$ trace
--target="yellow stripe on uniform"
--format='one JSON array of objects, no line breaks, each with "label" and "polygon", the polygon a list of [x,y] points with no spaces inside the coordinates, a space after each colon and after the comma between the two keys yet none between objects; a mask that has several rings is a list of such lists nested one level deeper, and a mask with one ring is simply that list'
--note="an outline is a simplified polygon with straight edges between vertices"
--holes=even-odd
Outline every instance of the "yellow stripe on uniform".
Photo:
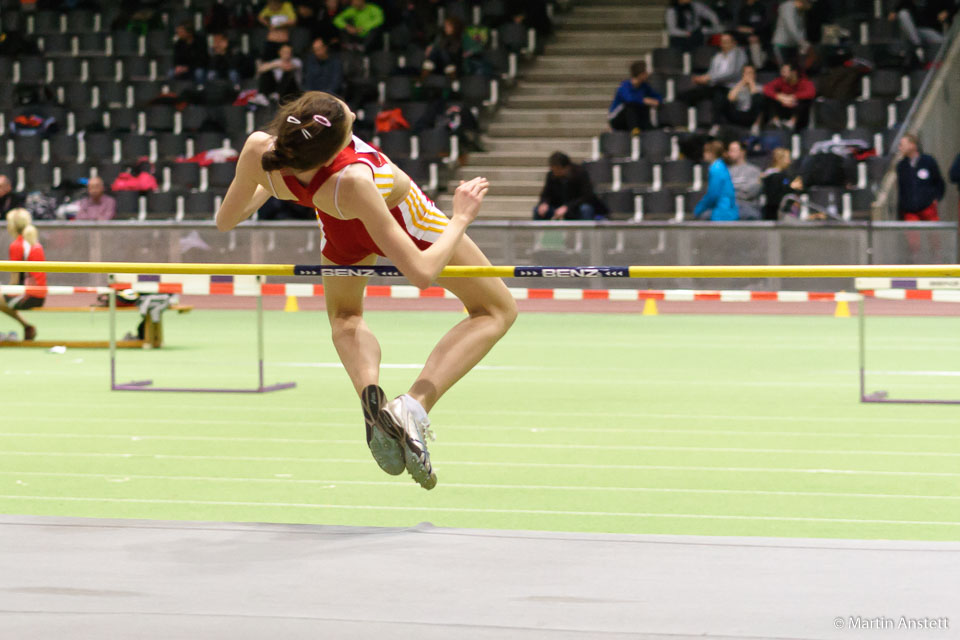
[{"label": "yellow stripe on uniform", "polygon": [[438,233],[442,233],[444,229],[442,227],[438,228],[435,226],[433,227],[425,226],[431,223],[425,220],[417,214],[417,206],[416,199],[410,193],[405,202],[407,205],[411,221],[415,227],[424,231],[428,231]]},{"label": "yellow stripe on uniform", "polygon": [[425,202],[415,193],[413,195],[413,199],[415,206],[415,211],[419,213],[418,220],[425,225],[431,225],[445,227],[448,221],[446,219],[438,220],[430,216]]},{"label": "yellow stripe on uniform", "polygon": [[441,213],[439,211],[435,211],[433,207],[429,202],[421,191],[417,190],[414,196],[420,208],[425,213],[424,220],[428,220],[445,226],[448,222],[448,219]]}]

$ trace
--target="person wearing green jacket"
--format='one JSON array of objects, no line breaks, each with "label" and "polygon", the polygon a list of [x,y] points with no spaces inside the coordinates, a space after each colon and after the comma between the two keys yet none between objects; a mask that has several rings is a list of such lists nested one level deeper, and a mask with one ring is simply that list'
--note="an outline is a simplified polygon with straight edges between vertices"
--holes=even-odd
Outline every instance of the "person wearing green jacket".
[{"label": "person wearing green jacket", "polygon": [[376,30],[384,23],[384,15],[382,10],[378,5],[361,0],[351,0],[351,6],[338,14],[333,21],[335,27],[341,31],[343,43],[349,48],[365,50],[377,34]]}]

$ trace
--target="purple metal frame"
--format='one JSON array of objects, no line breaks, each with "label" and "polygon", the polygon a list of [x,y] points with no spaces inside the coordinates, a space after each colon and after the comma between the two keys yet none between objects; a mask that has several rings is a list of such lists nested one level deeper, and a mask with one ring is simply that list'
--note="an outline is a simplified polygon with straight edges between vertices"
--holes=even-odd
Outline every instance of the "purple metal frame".
[{"label": "purple metal frame", "polygon": [[152,387],[153,380],[137,380],[120,384],[116,384],[115,358],[111,356],[111,391],[118,391],[179,392],[192,393],[243,393],[247,394],[272,392],[296,387],[296,382],[279,383],[271,385],[264,385],[263,360],[258,362],[259,385],[255,388],[188,388],[166,387]]},{"label": "purple metal frame", "polygon": [[[111,289],[109,298],[110,302],[110,379],[112,391],[139,391],[162,392],[199,393],[264,393],[297,387],[295,382],[280,383],[271,385],[264,385],[264,348],[262,292],[257,298],[257,340],[258,362],[258,386],[254,388],[190,388],[168,387],[153,387],[153,380],[137,380],[117,385],[116,378],[116,292]],[[258,278],[258,283],[262,285],[262,278]]]}]

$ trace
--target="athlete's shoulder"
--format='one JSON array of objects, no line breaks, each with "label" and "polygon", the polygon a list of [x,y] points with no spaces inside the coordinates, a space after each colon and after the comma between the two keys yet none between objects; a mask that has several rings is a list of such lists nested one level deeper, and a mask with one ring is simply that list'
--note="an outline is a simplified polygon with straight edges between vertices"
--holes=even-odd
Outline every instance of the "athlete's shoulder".
[{"label": "athlete's shoulder", "polygon": [[241,153],[255,153],[261,155],[268,150],[272,144],[274,139],[272,135],[263,131],[253,131],[247,138],[242,149]]}]

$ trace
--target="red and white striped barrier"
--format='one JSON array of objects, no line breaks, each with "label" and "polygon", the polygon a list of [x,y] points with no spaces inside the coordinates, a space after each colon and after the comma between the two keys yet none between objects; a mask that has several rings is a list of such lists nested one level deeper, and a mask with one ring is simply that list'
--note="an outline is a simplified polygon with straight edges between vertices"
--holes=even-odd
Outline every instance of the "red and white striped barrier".
[{"label": "red and white striped barrier", "polygon": [[35,286],[13,285],[0,285],[0,294],[14,296],[25,295],[29,297],[44,297],[48,295],[100,294],[108,293],[112,290],[108,287],[89,287],[67,286]]}]

